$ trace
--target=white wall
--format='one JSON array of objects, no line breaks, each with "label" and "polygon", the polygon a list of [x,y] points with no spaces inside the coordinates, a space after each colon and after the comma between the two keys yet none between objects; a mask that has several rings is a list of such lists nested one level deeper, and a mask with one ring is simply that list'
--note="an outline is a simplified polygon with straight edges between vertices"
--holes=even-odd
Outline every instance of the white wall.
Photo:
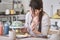
[{"label": "white wall", "polygon": [[[60,3],[59,5],[60,1],[60,0],[43,0],[43,2],[44,6],[43,6],[45,11],[50,15],[48,16],[52,16],[52,14],[56,13],[57,9],[59,8],[60,10]],[[53,5],[53,9],[52,10],[51,5]]]},{"label": "white wall", "polygon": [[[48,13],[50,15],[48,16],[53,16],[53,15],[56,11],[56,9],[60,8],[60,5],[59,7],[60,4],[59,4],[60,0],[43,0],[43,7],[44,11]],[[30,0],[22,0],[23,5],[24,3],[25,11],[29,9],[29,4]],[[53,5],[53,8],[51,8],[51,5]]]},{"label": "white wall", "polygon": [[30,8],[29,7],[30,0],[21,0],[24,6],[25,11],[26,11]]}]

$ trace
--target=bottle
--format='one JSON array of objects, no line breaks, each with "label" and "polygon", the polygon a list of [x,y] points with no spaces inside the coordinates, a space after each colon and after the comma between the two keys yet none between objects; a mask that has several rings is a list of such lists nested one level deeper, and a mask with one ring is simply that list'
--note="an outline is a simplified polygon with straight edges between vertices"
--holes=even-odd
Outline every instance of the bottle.
[{"label": "bottle", "polygon": [[1,21],[0,24],[0,35],[3,35],[3,25]]},{"label": "bottle", "polygon": [[0,1],[1,3],[1,0]]},{"label": "bottle", "polygon": [[58,30],[59,28],[57,24],[57,22],[55,22],[56,29]]},{"label": "bottle", "polygon": [[24,14],[24,9],[22,9],[21,14]]},{"label": "bottle", "polygon": [[9,24],[6,22],[4,25],[4,35],[10,34],[9,33]]},{"label": "bottle", "polygon": [[24,14],[24,7],[22,3],[21,6],[21,14]]}]

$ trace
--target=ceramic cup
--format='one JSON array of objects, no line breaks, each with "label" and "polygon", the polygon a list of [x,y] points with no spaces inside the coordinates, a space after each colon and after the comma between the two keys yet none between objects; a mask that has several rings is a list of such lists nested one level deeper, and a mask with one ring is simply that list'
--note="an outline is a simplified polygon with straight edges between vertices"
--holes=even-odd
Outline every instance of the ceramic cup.
[{"label": "ceramic cup", "polygon": [[15,40],[16,38],[16,32],[14,31],[9,31],[9,37],[11,40]]}]

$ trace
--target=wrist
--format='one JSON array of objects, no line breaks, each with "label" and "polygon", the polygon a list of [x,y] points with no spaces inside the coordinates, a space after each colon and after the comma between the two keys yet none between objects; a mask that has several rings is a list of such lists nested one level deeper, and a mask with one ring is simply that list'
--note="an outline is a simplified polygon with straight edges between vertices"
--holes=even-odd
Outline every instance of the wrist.
[{"label": "wrist", "polygon": [[35,34],[41,34],[39,31]]},{"label": "wrist", "polygon": [[38,31],[33,31],[34,33],[38,35],[38,34],[42,34]]}]

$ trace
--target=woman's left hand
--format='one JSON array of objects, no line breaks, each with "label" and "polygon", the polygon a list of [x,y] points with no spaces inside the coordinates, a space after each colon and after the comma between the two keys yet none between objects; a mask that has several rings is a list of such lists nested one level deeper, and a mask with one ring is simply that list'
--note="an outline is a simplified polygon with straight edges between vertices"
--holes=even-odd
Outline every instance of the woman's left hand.
[{"label": "woman's left hand", "polygon": [[40,34],[40,32],[36,29],[35,28],[38,24],[38,16],[36,16],[35,18],[34,16],[33,23],[31,23],[35,25],[32,26],[32,31],[36,34]]}]

